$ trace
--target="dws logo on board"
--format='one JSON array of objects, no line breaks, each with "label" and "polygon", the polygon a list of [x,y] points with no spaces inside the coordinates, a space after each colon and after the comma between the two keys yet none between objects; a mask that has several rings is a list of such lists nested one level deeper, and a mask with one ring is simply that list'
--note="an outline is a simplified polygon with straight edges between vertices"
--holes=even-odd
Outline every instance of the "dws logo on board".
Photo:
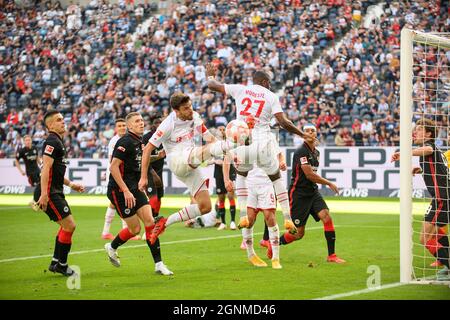
[{"label": "dws logo on board", "polygon": [[9,185],[5,186],[1,186],[0,189],[0,194],[24,194],[26,190],[26,186],[16,185]]}]

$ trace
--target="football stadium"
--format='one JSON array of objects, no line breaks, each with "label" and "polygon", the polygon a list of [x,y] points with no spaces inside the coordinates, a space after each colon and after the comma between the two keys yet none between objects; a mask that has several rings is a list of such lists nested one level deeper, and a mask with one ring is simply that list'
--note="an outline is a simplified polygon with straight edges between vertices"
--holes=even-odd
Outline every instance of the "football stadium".
[{"label": "football stadium", "polygon": [[449,236],[450,208],[450,2],[442,0],[381,1],[319,0],[249,1],[223,0],[74,0],[0,0],[0,287],[0,300],[126,300],[253,301],[257,304],[268,302],[259,313],[273,315],[278,311],[267,308],[271,300],[450,300]]}]

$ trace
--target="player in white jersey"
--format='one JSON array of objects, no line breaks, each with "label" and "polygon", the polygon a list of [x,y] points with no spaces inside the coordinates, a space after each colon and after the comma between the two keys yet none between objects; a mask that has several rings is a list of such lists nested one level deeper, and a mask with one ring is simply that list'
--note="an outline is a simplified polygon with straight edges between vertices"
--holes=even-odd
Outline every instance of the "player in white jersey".
[{"label": "player in white jersey", "polygon": [[[305,138],[305,133],[298,128],[287,118],[283,112],[278,98],[274,93],[270,91],[270,78],[268,74],[263,71],[256,71],[253,76],[253,85],[246,86],[237,84],[229,85],[221,83],[214,79],[217,70],[213,64],[209,63],[206,67],[208,78],[208,88],[214,91],[219,92],[225,95],[230,95],[235,99],[237,119],[245,121],[250,115],[255,121],[254,129],[252,131],[251,143],[247,146],[241,146],[230,152],[233,159],[238,160],[239,163],[235,163],[237,173],[236,184],[236,193],[241,210],[247,208],[247,194],[248,192],[246,178],[248,172],[252,169],[254,164],[263,169],[273,183],[277,199],[283,212],[285,228],[292,233],[298,232],[291,218],[286,184],[281,177],[279,169],[279,165],[277,157],[275,153],[276,147],[276,142],[270,138],[270,123],[274,116],[279,125],[286,130]],[[241,216],[240,227],[245,227],[249,225],[248,218],[246,215]]]},{"label": "player in white jersey", "polygon": [[[126,134],[127,127],[126,124],[125,119],[121,118],[117,118],[115,122],[115,130],[116,134],[111,139],[108,145],[108,159],[110,163],[112,159],[112,154],[115,146],[118,140]],[[106,210],[104,226],[101,237],[103,239],[113,240],[116,237],[110,233],[110,228],[111,224],[116,212],[115,206],[111,202]],[[106,174],[106,184],[107,186],[110,175],[109,165],[108,164]],[[126,223],[122,218],[122,229],[128,228]],[[129,240],[137,240],[141,237],[135,236]]]},{"label": "player in white jersey", "polygon": [[[168,225],[182,221],[186,221],[211,211],[211,201],[208,189],[209,179],[203,177],[198,167],[201,163],[210,159],[214,156],[221,156],[228,150],[236,146],[228,141],[217,141],[205,126],[198,113],[193,111],[191,99],[185,94],[179,92],[173,94],[170,98],[170,105],[173,110],[160,125],[143,150],[141,177],[139,184],[139,190],[145,190],[147,186],[147,175],[151,151],[162,144],[166,153],[169,168],[176,177],[186,185],[196,203],[187,206],[167,218],[162,218],[155,224],[150,241],[155,241]],[[203,147],[202,140],[207,143]]]},{"label": "player in white jersey", "polygon": [[[243,242],[240,248],[246,249],[248,259],[254,266],[261,267],[268,266],[265,262],[256,255],[253,244],[253,227],[258,212],[263,211],[265,221],[268,227],[269,238],[271,246],[271,250],[272,268],[277,269],[282,269],[279,259],[279,228],[276,219],[276,198],[274,188],[267,174],[260,167],[254,167],[248,174],[247,178],[248,194],[247,205],[248,227],[242,229]],[[275,155],[276,153],[280,170],[286,170],[285,157],[276,143]],[[226,156],[224,164],[224,177],[228,171],[230,164],[229,158]],[[229,179],[225,179],[225,185],[228,191],[233,189],[233,182]],[[271,133],[271,139],[276,140],[275,136]]]}]

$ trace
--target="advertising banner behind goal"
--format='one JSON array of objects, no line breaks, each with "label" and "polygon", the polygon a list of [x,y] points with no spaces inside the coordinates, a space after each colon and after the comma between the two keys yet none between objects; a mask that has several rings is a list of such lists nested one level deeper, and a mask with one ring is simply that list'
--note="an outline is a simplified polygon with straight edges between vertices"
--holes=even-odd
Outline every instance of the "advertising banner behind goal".
[{"label": "advertising banner behind goal", "polygon": [[[398,191],[400,186],[399,169],[398,163],[394,164],[390,162],[391,155],[399,149],[395,147],[319,147],[320,155],[320,164],[318,174],[334,182],[341,190],[341,196],[350,197],[366,197],[370,196],[399,197]],[[87,193],[94,194],[106,194],[106,182],[103,178],[105,174],[108,163],[107,159],[70,159],[66,175],[70,180],[84,184],[87,188]],[[19,171],[15,168],[14,159],[0,159],[0,194],[15,194],[30,193],[32,189],[28,185],[27,178],[20,175]],[[187,190],[180,181],[165,167],[163,178],[167,193],[181,194]],[[296,148],[290,147],[281,148],[285,153],[288,170],[283,173],[288,185],[292,169],[292,158]],[[413,196],[420,198],[424,196],[424,186],[422,177],[418,176],[414,178],[415,192]],[[206,177],[210,177],[210,190],[214,192],[215,182],[213,177],[214,166],[200,168]],[[330,189],[322,189],[323,195],[331,195]]]}]

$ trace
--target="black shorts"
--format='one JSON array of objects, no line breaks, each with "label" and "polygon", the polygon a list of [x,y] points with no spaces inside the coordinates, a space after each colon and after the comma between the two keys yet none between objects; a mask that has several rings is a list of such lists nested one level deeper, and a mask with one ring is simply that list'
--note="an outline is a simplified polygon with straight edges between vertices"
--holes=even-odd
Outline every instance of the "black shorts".
[{"label": "black shorts", "polygon": [[[216,183],[216,194],[220,195],[221,194],[226,194],[227,192],[224,181],[223,171],[222,170],[222,166],[218,165],[215,165],[214,174],[215,179]],[[230,180],[235,181],[236,177],[236,171],[233,166],[230,166],[230,171],[229,176]]]},{"label": "black shorts", "polygon": [[132,208],[127,208],[125,202],[124,193],[118,190],[119,189],[108,188],[107,193],[108,198],[115,207],[119,216],[123,219],[128,218],[136,214],[137,210],[145,205],[149,205],[149,201],[146,194],[138,190],[130,190],[136,200],[136,205]]},{"label": "black shorts", "polygon": [[[53,193],[49,195],[49,201],[47,205],[47,209],[45,212],[51,220],[56,222],[60,221],[70,215],[71,215],[71,211],[63,193]],[[41,193],[40,184],[35,190],[34,195],[34,199],[36,202],[39,200]]]},{"label": "black shorts", "polygon": [[27,174],[28,180],[28,181],[31,187],[36,187],[40,182],[40,172],[33,172],[28,175]]},{"label": "black shorts", "polygon": [[318,214],[321,211],[325,209],[329,209],[320,193],[318,191],[311,196],[301,196],[298,192],[298,190],[294,190],[291,194],[290,205],[290,209],[291,217],[294,223],[298,227],[306,225],[309,215],[310,215],[314,218],[316,222],[320,221]]},{"label": "black shorts", "polygon": [[[154,182],[153,177],[150,173],[148,176],[148,184],[147,193],[150,198],[156,195],[160,200],[163,196],[164,198],[164,186],[156,188]],[[156,171],[158,175],[162,182],[163,182],[162,173],[162,171],[158,172],[159,171]]]},{"label": "black shorts", "polygon": [[429,206],[425,215],[425,221],[435,224],[440,227],[449,224],[450,220],[450,211],[449,213],[450,203],[449,205],[450,200],[439,200],[433,198]]}]

